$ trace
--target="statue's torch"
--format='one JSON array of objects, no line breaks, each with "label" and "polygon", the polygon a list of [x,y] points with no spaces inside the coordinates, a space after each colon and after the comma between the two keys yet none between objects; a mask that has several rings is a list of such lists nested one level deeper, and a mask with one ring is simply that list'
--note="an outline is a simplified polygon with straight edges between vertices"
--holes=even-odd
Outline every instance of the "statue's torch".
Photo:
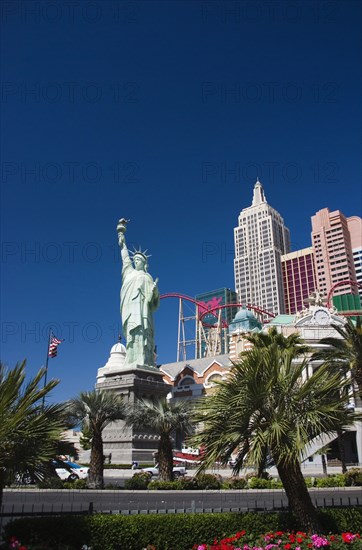
[{"label": "statue's torch", "polygon": [[117,227],[117,231],[119,244],[121,247],[122,248],[125,242],[124,233],[125,233],[127,228],[127,224],[130,220],[124,219],[126,218],[121,218],[118,223]]}]

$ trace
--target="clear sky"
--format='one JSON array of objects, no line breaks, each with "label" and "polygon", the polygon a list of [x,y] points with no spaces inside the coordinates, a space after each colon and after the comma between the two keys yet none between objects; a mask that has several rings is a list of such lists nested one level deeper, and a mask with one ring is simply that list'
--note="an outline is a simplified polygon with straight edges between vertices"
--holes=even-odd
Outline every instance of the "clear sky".
[{"label": "clear sky", "polygon": [[[290,230],[293,250],[310,245],[311,215],[323,207],[341,210],[346,216],[361,215],[361,7],[360,1],[295,1],[174,0],[170,1],[64,0],[5,0],[2,4],[2,29],[1,231],[1,359],[10,366],[27,357],[29,375],[45,363],[47,328],[52,325],[57,336],[65,339],[56,358],[49,361],[49,376],[62,379],[51,399],[62,401],[94,386],[97,368],[104,365],[120,330],[119,297],[121,271],[116,232],[118,218],[131,218],[126,235],[128,241],[151,252],[149,272],[159,279],[160,293],[175,292],[192,295],[225,286],[233,288],[233,232],[240,210],[250,205],[257,175],[263,184],[267,201],[280,212]],[[158,362],[176,361],[178,301],[164,300],[155,316]]]}]

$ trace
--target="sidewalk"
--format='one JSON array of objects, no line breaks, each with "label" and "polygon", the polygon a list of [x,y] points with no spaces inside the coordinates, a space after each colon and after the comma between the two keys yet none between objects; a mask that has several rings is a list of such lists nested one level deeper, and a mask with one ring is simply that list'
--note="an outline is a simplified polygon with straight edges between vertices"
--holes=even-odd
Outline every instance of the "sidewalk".
[{"label": "sidewalk", "polygon": [[[129,478],[138,470],[124,469],[104,469],[104,476],[106,478],[110,477]],[[308,464],[302,463],[302,472],[305,477],[316,476],[322,476],[323,472],[322,465]],[[220,475],[225,478],[232,477],[232,469],[220,467],[206,470],[207,473],[216,474]],[[342,473],[341,467],[339,466],[327,467],[327,474],[330,475]],[[277,468],[273,467],[267,470],[270,475],[274,477],[278,477]],[[194,476],[196,473],[196,469],[187,468],[187,476]],[[240,473],[241,478],[246,473],[253,471],[251,468]],[[355,467],[362,468],[362,463],[361,465],[349,466],[348,469]]]}]

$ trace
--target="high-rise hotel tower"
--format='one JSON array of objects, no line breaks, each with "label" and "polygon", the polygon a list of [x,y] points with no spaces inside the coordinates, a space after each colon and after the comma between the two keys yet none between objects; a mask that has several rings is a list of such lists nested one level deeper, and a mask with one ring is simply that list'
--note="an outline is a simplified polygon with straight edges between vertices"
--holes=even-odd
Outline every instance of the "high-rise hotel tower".
[{"label": "high-rise hotel tower", "polygon": [[338,283],[346,281],[346,283],[336,287],[333,296],[348,294],[358,294],[358,289],[348,281],[359,281],[360,273],[360,257],[362,246],[362,227],[361,218],[354,216],[348,218],[339,210],[330,212],[328,208],[322,208],[312,218],[312,241],[315,253],[315,263],[317,279],[317,286],[325,299],[331,289]]},{"label": "high-rise hotel tower", "polygon": [[284,297],[281,260],[281,255],[290,251],[290,234],[280,214],[267,203],[262,185],[258,179],[254,187],[252,206],[242,210],[238,219],[238,226],[234,230],[235,257],[234,264],[235,288],[238,294],[239,301],[245,305],[250,304],[272,313],[276,314],[284,312]]}]

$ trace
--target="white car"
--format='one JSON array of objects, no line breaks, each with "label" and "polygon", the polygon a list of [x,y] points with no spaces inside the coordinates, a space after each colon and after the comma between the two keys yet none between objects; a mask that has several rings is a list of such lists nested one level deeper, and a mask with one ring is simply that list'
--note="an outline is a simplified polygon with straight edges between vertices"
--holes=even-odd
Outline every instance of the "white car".
[{"label": "white car", "polygon": [[77,474],[79,479],[85,479],[88,477],[89,467],[84,466],[70,461],[63,461],[71,468],[75,474]]},{"label": "white car", "polygon": [[[89,467],[82,466],[75,463],[69,461],[65,461],[58,459],[51,460],[51,465],[55,474],[63,481],[75,481],[78,479],[86,479],[88,476]],[[38,479],[29,472],[23,473],[17,473],[15,477],[15,481],[19,484],[26,485],[35,484],[43,479],[43,476],[39,477]]]},{"label": "white car", "polygon": [[58,477],[63,481],[74,481],[78,479],[83,479],[87,478],[89,468],[73,463],[69,461],[65,461],[57,459],[52,460],[52,464]]},{"label": "white car", "polygon": [[[187,472],[186,468],[182,466],[178,467],[179,466],[174,466],[173,469],[173,475],[174,479],[178,479],[180,476],[184,476]],[[159,474],[159,467],[157,463],[154,467],[150,467],[141,469],[141,471],[147,473],[151,475],[151,477],[157,477]]]}]

